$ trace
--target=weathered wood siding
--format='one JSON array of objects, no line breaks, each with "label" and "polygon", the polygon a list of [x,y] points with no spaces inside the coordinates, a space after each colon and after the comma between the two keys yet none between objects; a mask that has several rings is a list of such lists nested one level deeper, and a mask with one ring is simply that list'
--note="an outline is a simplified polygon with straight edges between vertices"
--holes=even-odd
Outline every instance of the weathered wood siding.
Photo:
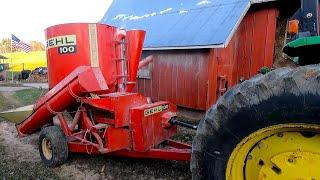
[{"label": "weathered wood siding", "polygon": [[254,9],[249,11],[242,22],[237,31],[232,38],[227,48],[221,49],[211,49],[210,54],[210,67],[214,67],[209,70],[208,98],[207,107],[208,108],[215,102],[219,96],[219,77],[226,77],[225,87],[228,89],[239,83],[241,78],[248,79],[258,73],[262,67],[267,67],[271,68],[273,63],[273,58],[275,41],[276,27],[276,23],[278,15],[278,10],[275,8],[266,8],[264,9]]},{"label": "weathered wood siding", "polygon": [[148,66],[151,73],[150,79],[139,79],[136,88],[138,92],[151,97],[154,101],[163,100],[168,100],[180,106],[190,108],[201,110],[206,110],[214,104],[220,95],[224,88],[228,89],[238,83],[241,78],[248,79],[257,74],[261,67],[266,66],[272,68],[275,40],[276,24],[278,13],[277,8],[267,7],[268,8],[251,9],[247,14],[232,38],[226,48],[214,49],[190,50],[147,51],[144,51],[144,56],[153,55],[153,63]]},{"label": "weathered wood siding", "polygon": [[209,50],[176,50],[172,51],[157,51],[147,52],[153,54],[153,63],[150,64],[151,78],[149,79],[138,79],[137,90],[145,95],[151,97],[154,101],[163,100],[168,100],[181,106],[197,109],[205,109],[206,106],[207,96],[208,68],[208,60]]}]

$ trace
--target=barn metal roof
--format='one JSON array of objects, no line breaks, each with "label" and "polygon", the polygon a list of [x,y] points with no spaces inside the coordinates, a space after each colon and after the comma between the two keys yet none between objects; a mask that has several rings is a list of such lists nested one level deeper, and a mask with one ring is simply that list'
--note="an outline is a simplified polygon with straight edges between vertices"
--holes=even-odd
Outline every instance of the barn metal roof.
[{"label": "barn metal roof", "polygon": [[147,31],[147,34],[144,46],[144,50],[177,49],[217,48],[226,47],[236,29],[249,9],[251,4],[264,2],[269,0],[238,0],[150,0],[113,0],[112,4],[100,22],[128,29],[143,29]]}]

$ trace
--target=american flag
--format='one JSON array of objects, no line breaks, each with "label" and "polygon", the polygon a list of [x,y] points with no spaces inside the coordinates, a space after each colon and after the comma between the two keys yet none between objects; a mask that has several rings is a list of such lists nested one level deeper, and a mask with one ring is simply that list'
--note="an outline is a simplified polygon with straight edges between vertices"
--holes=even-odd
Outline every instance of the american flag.
[{"label": "american flag", "polygon": [[11,47],[21,48],[24,52],[29,53],[31,50],[31,46],[22,41],[18,38],[16,36],[12,35],[11,42]]}]

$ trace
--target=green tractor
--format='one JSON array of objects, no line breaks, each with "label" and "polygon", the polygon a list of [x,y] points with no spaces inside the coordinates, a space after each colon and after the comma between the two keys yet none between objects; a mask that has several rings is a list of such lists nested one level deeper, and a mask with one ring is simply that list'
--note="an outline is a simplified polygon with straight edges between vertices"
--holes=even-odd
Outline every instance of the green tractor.
[{"label": "green tractor", "polygon": [[301,0],[301,7],[289,21],[287,44],[282,51],[292,58],[299,67],[295,68],[279,68],[265,74],[260,74],[238,85],[226,92],[206,114],[200,123],[193,144],[191,167],[193,179],[230,179],[234,180],[243,179],[249,180],[264,179],[277,179],[281,180],[294,179],[320,179],[320,66],[316,64],[320,63],[319,9],[319,0]]}]

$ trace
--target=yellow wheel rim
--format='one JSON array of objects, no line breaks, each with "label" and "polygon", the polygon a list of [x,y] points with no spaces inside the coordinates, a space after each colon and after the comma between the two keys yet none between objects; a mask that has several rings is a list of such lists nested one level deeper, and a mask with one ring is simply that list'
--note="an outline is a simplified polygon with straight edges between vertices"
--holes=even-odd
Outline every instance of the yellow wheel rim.
[{"label": "yellow wheel rim", "polygon": [[44,156],[47,160],[51,160],[52,158],[52,148],[51,143],[47,138],[43,138],[42,143],[42,151]]},{"label": "yellow wheel rim", "polygon": [[302,124],[281,124],[262,129],[251,134],[240,142],[233,151],[227,163],[226,178],[232,180],[244,179],[248,180],[267,179],[273,180],[277,179],[282,180],[292,179],[307,180],[320,179],[320,173],[319,169],[320,165],[320,125]]}]

